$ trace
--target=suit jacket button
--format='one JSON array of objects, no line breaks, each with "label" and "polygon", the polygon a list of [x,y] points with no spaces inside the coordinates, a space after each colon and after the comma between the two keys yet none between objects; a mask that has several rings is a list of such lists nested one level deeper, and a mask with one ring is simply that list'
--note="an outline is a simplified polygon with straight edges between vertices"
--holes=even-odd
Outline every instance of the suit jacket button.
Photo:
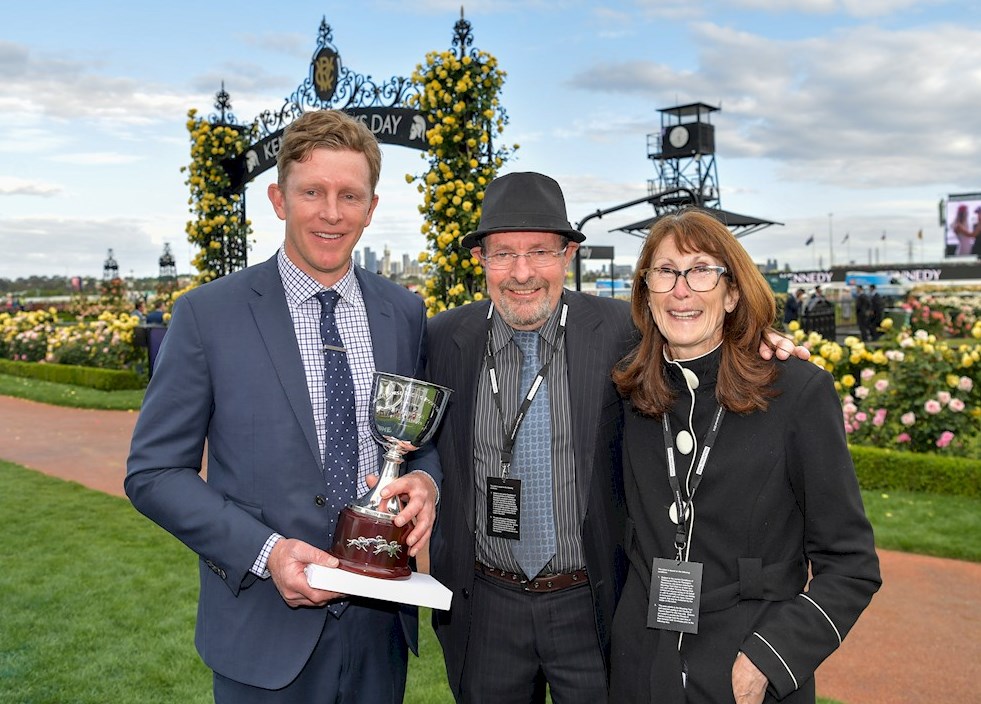
[{"label": "suit jacket button", "polygon": [[319,507],[324,507],[326,504],[326,498],[322,495],[316,495],[315,500],[315,504]]}]

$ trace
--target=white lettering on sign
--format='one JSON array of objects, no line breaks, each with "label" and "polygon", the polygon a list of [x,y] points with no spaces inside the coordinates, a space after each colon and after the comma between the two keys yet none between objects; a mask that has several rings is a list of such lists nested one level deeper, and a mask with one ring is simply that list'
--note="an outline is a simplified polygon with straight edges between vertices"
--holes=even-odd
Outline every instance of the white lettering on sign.
[{"label": "white lettering on sign", "polygon": [[382,116],[380,115],[373,115],[371,128],[374,133],[388,134],[393,135],[397,133],[399,125],[401,121],[401,116],[389,115]]},{"label": "white lettering on sign", "polygon": [[369,115],[356,115],[355,118],[363,122],[370,130],[374,134],[396,135],[402,116],[396,115],[386,115],[373,114]]},{"label": "white lettering on sign", "polygon": [[275,159],[281,149],[282,141],[282,137],[280,136],[264,144],[263,145],[263,156],[265,160],[271,160]]},{"label": "white lettering on sign", "polygon": [[941,280],[942,269],[919,269],[915,270],[902,270],[898,272],[904,279],[914,282],[929,282]]},{"label": "white lettering on sign", "polygon": [[792,275],[791,280],[795,283],[826,284],[832,282],[832,272],[828,271],[822,271],[818,272],[812,272],[796,274]]}]

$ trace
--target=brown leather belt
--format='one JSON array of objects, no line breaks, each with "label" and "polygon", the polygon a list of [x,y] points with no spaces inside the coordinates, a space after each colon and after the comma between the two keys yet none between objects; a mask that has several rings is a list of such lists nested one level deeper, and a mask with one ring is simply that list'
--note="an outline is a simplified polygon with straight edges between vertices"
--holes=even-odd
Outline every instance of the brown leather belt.
[{"label": "brown leather belt", "polygon": [[548,593],[588,584],[588,578],[586,568],[567,573],[550,574],[538,575],[534,580],[529,580],[525,576],[489,567],[479,562],[475,562],[475,572],[496,582],[512,588],[535,593]]}]

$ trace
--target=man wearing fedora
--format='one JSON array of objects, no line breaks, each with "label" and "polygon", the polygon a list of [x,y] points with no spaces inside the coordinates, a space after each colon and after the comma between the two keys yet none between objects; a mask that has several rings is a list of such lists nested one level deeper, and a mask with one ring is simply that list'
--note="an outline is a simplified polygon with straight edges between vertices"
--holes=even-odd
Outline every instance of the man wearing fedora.
[{"label": "man wearing fedora", "polygon": [[[538,173],[513,173],[495,179],[486,189],[479,229],[466,235],[461,243],[479,257],[486,272],[489,299],[447,311],[429,321],[429,377],[455,390],[436,443],[445,475],[431,553],[433,575],[453,591],[453,609],[434,613],[434,625],[443,649],[451,689],[459,702],[543,702],[546,680],[555,701],[593,703],[606,701],[608,636],[626,562],[621,545],[624,522],[620,459],[621,406],[609,372],[635,341],[628,303],[564,290],[566,269],[584,236],[569,224],[561,188],[554,180]],[[527,371],[520,343],[529,337],[537,355]],[[545,430],[531,427],[543,414]]]},{"label": "man wearing fedora", "polygon": [[[487,186],[478,229],[464,237],[461,245],[480,258],[486,272],[489,299],[440,313],[429,321],[428,373],[432,381],[456,389],[436,438],[444,476],[439,513],[431,542],[432,574],[454,592],[451,611],[433,611],[434,627],[442,646],[450,687],[458,702],[497,704],[543,702],[546,683],[555,702],[606,702],[610,627],[626,566],[622,545],[625,518],[620,458],[622,422],[621,402],[610,377],[612,368],[638,341],[627,302],[564,290],[565,272],[585,236],[570,225],[561,188],[553,179],[538,173],[513,173],[497,178]],[[774,333],[769,341],[782,359],[792,352],[806,359],[809,353]],[[761,344],[761,356],[770,357],[772,349]]]}]

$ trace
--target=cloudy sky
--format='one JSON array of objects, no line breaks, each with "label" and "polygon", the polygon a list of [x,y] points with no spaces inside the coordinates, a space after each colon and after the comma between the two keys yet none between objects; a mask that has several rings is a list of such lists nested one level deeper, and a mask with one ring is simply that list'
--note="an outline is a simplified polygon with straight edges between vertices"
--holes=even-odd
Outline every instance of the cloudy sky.
[{"label": "cloudy sky", "polygon": [[[981,10],[975,0],[625,0],[593,3],[570,0],[472,0],[464,4],[476,47],[495,55],[508,75],[502,99],[511,120],[504,138],[521,146],[505,171],[546,171],[564,186],[573,223],[595,211],[645,196],[656,171],[647,154],[647,135],[660,131],[660,109],[698,101],[722,108],[713,114],[722,208],[783,223],[742,239],[757,262],[774,258],[799,270],[851,260],[861,263],[939,261],[944,231],[938,224],[938,202],[949,193],[981,192]],[[182,166],[189,162],[186,111],[213,112],[214,95],[223,80],[240,121],[280,105],[306,77],[323,16],[346,68],[381,80],[410,73],[428,51],[448,49],[461,4],[456,0],[378,0],[272,3],[241,0],[233,5],[172,0],[166,3],[52,0],[46,3],[4,3],[0,44],[0,278],[35,274],[100,276],[107,249],[112,248],[123,275],[156,275],[164,243],[170,243],[182,273],[191,271],[191,250],[183,230],[189,215]],[[415,256],[423,247],[417,194],[404,175],[424,170],[419,152],[387,145],[377,213],[361,244]],[[282,241],[282,228],[264,195],[272,170],[248,186],[247,203],[257,239],[249,261],[266,259]],[[590,243],[615,246],[619,262],[633,262],[641,240],[613,229],[651,215],[649,206],[636,206],[585,224]]]}]

